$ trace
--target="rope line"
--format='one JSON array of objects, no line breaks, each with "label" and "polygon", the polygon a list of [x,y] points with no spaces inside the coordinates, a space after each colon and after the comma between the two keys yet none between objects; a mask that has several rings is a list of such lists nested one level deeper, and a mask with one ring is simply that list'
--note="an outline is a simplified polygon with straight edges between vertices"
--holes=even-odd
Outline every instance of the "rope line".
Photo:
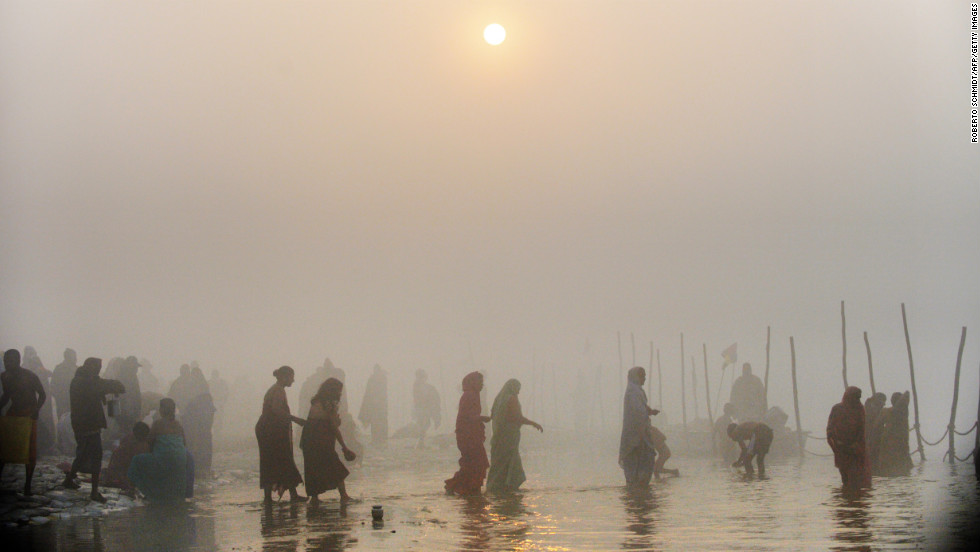
[{"label": "rope line", "polygon": [[812,452],[804,448],[803,451],[811,455],[818,457],[831,457],[833,456],[832,452],[831,454],[821,454]]},{"label": "rope line", "polygon": [[954,427],[953,430],[957,435],[965,436],[973,432],[978,426],[978,422],[975,422],[971,428],[966,431],[961,433],[961,432],[956,431]]},{"label": "rope line", "polygon": [[815,440],[826,441],[826,437],[819,437],[811,435],[808,433],[804,435],[806,436],[804,437]]},{"label": "rope line", "polygon": [[939,445],[948,434],[950,429],[947,427],[947,429],[941,437],[934,442],[930,442],[924,437],[920,436],[922,441],[926,444],[930,446],[935,446]]}]

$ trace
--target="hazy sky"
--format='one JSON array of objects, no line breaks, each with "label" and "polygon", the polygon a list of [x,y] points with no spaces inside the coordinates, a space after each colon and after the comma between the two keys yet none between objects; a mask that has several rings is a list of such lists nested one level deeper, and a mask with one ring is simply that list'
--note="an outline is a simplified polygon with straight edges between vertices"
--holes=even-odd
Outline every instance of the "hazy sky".
[{"label": "hazy sky", "polygon": [[[191,358],[230,373],[249,369],[266,385],[271,368],[290,363],[304,376],[327,355],[349,371],[366,370],[377,361],[395,372],[444,364],[454,375],[470,357],[502,378],[542,361],[563,367],[618,366],[616,332],[623,332],[625,363],[630,363],[629,332],[636,334],[638,362],[648,363],[650,339],[662,352],[666,384],[678,383],[680,332],[690,351],[707,342],[710,367],[716,371],[721,348],[739,341],[741,358],[763,366],[766,325],[773,330],[774,391],[788,397],[788,336],[795,336],[809,426],[817,430],[840,393],[840,302],[847,301],[849,361],[855,382],[866,387],[866,358],[860,332],[869,331],[884,391],[909,387],[899,304],[908,305],[924,402],[936,409],[937,435],[948,413],[960,326],[969,326],[959,426],[970,425],[977,402],[980,318],[980,147],[969,142],[969,1],[521,1],[193,2],[0,0],[0,347],[36,346],[50,368],[70,345],[81,355],[150,357],[165,376]],[[509,38],[496,48],[483,42],[482,29],[492,21],[504,25]]]}]

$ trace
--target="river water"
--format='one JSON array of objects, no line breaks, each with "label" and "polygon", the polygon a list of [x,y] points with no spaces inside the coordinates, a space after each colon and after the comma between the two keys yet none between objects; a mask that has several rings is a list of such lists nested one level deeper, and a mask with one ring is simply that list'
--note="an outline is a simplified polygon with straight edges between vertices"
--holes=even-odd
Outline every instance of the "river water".
[{"label": "river water", "polygon": [[[949,465],[936,458],[915,467],[911,477],[875,479],[873,490],[857,496],[844,496],[832,459],[821,457],[770,459],[766,480],[746,476],[716,460],[679,455],[668,463],[681,470],[681,476],[654,483],[649,492],[627,493],[615,460],[616,443],[612,437],[587,445],[562,443],[526,431],[524,461],[528,479],[521,493],[505,497],[453,498],[442,493],[442,481],[455,471],[456,452],[452,446],[416,452],[403,442],[381,455],[370,455],[348,480],[348,489],[358,502],[341,508],[334,492],[326,494],[320,506],[279,504],[263,508],[257,482],[255,451],[218,453],[215,464],[220,476],[237,475],[235,482],[200,490],[194,501],[176,507],[144,506],[102,517],[61,520],[17,532],[6,542],[37,550],[73,551],[160,550],[186,551],[207,550],[280,552],[330,550],[956,550],[978,541],[978,488],[972,464]],[[386,511],[383,527],[372,524],[370,510],[377,503]]]}]

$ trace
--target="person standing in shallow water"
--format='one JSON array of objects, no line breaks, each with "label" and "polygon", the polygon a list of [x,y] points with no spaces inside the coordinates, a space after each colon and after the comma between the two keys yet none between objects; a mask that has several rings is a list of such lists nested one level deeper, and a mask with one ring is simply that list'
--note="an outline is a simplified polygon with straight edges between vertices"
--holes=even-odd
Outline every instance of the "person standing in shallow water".
[{"label": "person standing in shallow water", "polygon": [[380,366],[376,364],[371,375],[368,380],[359,412],[358,418],[365,427],[369,427],[371,432],[372,445],[382,448],[387,447],[388,431],[388,417],[387,378],[386,373]]},{"label": "person standing in shallow water", "polygon": [[912,467],[912,461],[910,456],[909,433],[909,417],[908,406],[911,394],[907,391],[905,393],[897,392],[891,395],[891,406],[883,409],[877,420],[875,434],[878,453],[877,463],[872,463],[872,473],[876,475],[889,476],[908,476]]},{"label": "person standing in shallow water", "polygon": [[853,385],[845,390],[842,400],[831,409],[827,426],[827,441],[834,453],[835,465],[839,469],[844,487],[850,489],[867,488],[871,486],[871,476],[870,465],[865,442],[865,412],[860,400],[862,391]]},{"label": "person standing in shallow water", "polygon": [[[2,395],[0,395],[0,412],[10,402],[10,407],[4,415],[14,417],[30,418],[30,430],[21,437],[27,441],[28,455],[26,466],[26,474],[24,490],[24,496],[32,495],[31,485],[37,457],[37,421],[46,397],[41,381],[37,375],[21,366],[21,354],[15,349],[9,349],[4,353],[3,362],[5,370],[0,377],[2,384]],[[0,475],[5,465],[0,461]]]},{"label": "person standing in shallow water", "polygon": [[768,453],[774,437],[773,430],[766,424],[759,422],[744,422],[740,424],[732,423],[727,426],[727,433],[731,440],[737,443],[740,449],[739,457],[731,466],[736,467],[744,466],[747,474],[754,474],[752,460],[755,459],[760,478],[765,476],[765,457]]},{"label": "person standing in shallow water", "polygon": [[462,383],[463,392],[459,404],[455,429],[457,445],[461,455],[459,462],[460,469],[449,479],[445,481],[445,489],[448,494],[469,495],[479,494],[485,477],[490,464],[485,449],[485,429],[484,424],[491,421],[491,417],[483,416],[479,392],[484,388],[483,375],[475,370],[463,378]]},{"label": "person standing in shallow water", "polygon": [[656,415],[659,411],[648,407],[646,392],[642,389],[646,378],[645,369],[641,367],[630,368],[627,376],[628,384],[624,396],[623,421],[619,453],[619,463],[624,472],[627,486],[632,487],[648,486],[653,475],[657,455],[650,420],[650,415]]},{"label": "person standing in shallow water", "polygon": [[492,493],[515,492],[526,479],[519,451],[520,433],[522,425],[529,425],[543,432],[541,425],[523,416],[518,397],[522,384],[516,379],[510,379],[504,385],[494,401],[491,411],[492,429],[490,466],[487,478],[486,491]]},{"label": "person standing in shallow water", "polygon": [[260,486],[264,491],[265,504],[272,504],[272,491],[277,491],[281,494],[288,490],[291,502],[302,502],[308,499],[296,493],[296,487],[303,481],[294,461],[291,426],[291,422],[301,426],[305,424],[305,420],[291,415],[284,388],[291,386],[295,378],[294,370],[288,366],[283,366],[272,372],[277,381],[266,393],[263,400],[262,413],[255,427],[255,431],[259,448]]},{"label": "person standing in shallow water", "polygon": [[341,503],[352,501],[345,488],[345,478],[350,474],[336,453],[336,443],[340,443],[345,459],[350,462],[356,460],[356,455],[345,443],[340,429],[341,421],[339,406],[342,395],[343,383],[335,378],[328,378],[319,388],[311,400],[311,406],[306,423],[303,427],[300,446],[304,454],[305,487],[313,503],[319,502],[319,494],[329,490],[338,489]]}]

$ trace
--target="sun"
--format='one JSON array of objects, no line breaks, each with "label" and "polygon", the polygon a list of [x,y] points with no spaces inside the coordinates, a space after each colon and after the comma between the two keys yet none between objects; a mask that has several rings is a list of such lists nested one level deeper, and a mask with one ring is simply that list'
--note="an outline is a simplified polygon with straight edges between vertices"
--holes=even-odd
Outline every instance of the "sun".
[{"label": "sun", "polygon": [[496,23],[492,23],[485,28],[483,35],[486,42],[491,45],[499,45],[506,39],[506,31],[504,27]]}]

